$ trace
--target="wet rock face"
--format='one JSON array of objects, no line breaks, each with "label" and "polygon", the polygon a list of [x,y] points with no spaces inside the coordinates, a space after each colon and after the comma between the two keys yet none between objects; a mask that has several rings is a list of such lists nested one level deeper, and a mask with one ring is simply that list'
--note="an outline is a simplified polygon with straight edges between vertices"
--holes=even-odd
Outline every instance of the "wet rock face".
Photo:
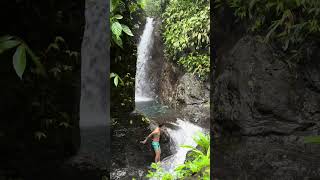
[{"label": "wet rock face", "polygon": [[320,175],[319,150],[319,145],[305,144],[302,137],[293,135],[287,136],[278,136],[270,135],[272,136],[260,137],[242,137],[241,140],[232,141],[228,140],[228,141],[216,144],[214,148],[214,167],[212,170],[215,178],[226,180],[238,179],[267,180],[271,179],[292,180],[308,179],[313,180],[319,179]]},{"label": "wet rock face", "polygon": [[[225,52],[225,56],[218,60],[216,72],[214,76],[213,93],[213,121],[211,125],[216,129],[221,136],[216,142],[214,162],[215,166],[213,172],[222,179],[233,179],[237,177],[251,179],[273,179],[302,179],[302,177],[315,178],[320,178],[319,159],[319,145],[306,145],[303,141],[303,136],[310,135],[318,135],[320,131],[320,88],[319,84],[320,68],[319,54],[307,59],[302,63],[291,67],[271,48],[259,42],[255,38],[247,36],[237,42],[231,51]],[[230,140],[230,136],[240,138],[235,142]]]},{"label": "wet rock face", "polygon": [[179,79],[176,91],[176,100],[177,104],[181,110],[183,117],[188,119],[192,122],[196,123],[202,127],[208,128],[210,120],[209,121],[210,116],[209,101],[210,100],[209,95],[210,89],[209,84],[202,82],[198,80],[190,73],[186,73]]},{"label": "wet rock face", "polygon": [[[154,160],[155,155],[151,145],[151,139],[148,140],[146,144],[141,144],[140,141],[144,140],[146,136],[152,132],[149,125],[141,120],[143,116],[135,114],[125,120],[129,123],[127,124],[121,124],[115,125],[112,129],[112,138],[111,140],[112,144],[111,148],[112,152],[111,169],[111,179],[126,179],[131,180],[133,177],[137,179],[144,179],[147,173],[148,168]],[[170,147],[171,142],[170,138],[166,133],[162,133],[160,138],[161,154],[161,159],[162,159],[172,154]],[[129,124],[130,120],[132,120],[132,124]],[[124,121],[118,121],[123,123]]]},{"label": "wet rock face", "polygon": [[184,105],[189,105],[200,104],[205,103],[209,101],[209,87],[206,87],[203,82],[202,82],[198,80],[190,73],[186,73],[180,78],[178,82],[176,94],[177,98],[176,101],[181,104]]},{"label": "wet rock face", "polygon": [[160,101],[164,104],[168,105],[174,108],[178,109],[181,114],[182,118],[185,118],[194,123],[207,128],[209,125],[210,120],[210,116],[209,101],[210,101],[209,94],[210,90],[209,83],[199,81],[190,73],[185,73],[178,68],[177,65],[167,61],[164,61],[161,74],[159,88],[159,93]]},{"label": "wet rock face", "polygon": [[275,52],[265,45],[260,43],[251,37],[245,37],[238,42],[230,53],[225,58],[221,59],[221,66],[218,67],[220,73],[216,74],[216,79],[214,85],[214,99],[213,101],[215,110],[214,117],[217,123],[227,129],[237,130],[241,135],[258,135],[277,134],[286,135],[291,134],[297,131],[304,131],[314,127],[318,127],[319,123],[320,114],[319,110],[320,106],[319,80],[320,72],[320,63],[316,61],[309,62],[294,69],[289,67],[283,60],[275,56]]}]

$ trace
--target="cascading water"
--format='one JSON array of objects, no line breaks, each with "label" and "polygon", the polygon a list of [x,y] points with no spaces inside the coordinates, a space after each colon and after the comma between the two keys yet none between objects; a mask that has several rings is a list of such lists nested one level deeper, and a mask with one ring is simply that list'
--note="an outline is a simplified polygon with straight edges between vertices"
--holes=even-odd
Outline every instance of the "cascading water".
[{"label": "cascading water", "polygon": [[187,152],[191,149],[181,147],[181,145],[186,145],[195,147],[197,145],[195,141],[194,143],[193,136],[195,135],[199,132],[203,132],[202,128],[187,121],[177,118],[177,122],[173,123],[171,123],[179,128],[175,129],[167,128],[167,131],[174,143],[175,152],[176,153],[171,156],[167,157],[161,161],[162,168],[166,171],[173,173],[174,169],[179,165],[183,164],[186,158]]},{"label": "cascading water", "polygon": [[154,27],[153,22],[153,18],[147,17],[147,21],[137,49],[137,63],[136,84],[135,93],[136,101],[148,101],[152,100],[154,95],[152,90],[151,83],[149,83],[148,74],[148,62],[151,58],[151,53],[150,53],[153,47],[153,33]]},{"label": "cascading water", "polygon": [[173,173],[175,167],[184,163],[187,153],[190,149],[180,147],[181,145],[185,145],[196,146],[196,144],[193,140],[193,136],[198,132],[203,132],[204,130],[200,127],[189,122],[189,121],[177,118],[171,114],[178,114],[175,112],[170,111],[166,106],[163,106],[154,101],[155,94],[153,90],[154,89],[152,81],[148,78],[152,75],[149,73],[154,73],[156,69],[151,69],[150,64],[153,59],[151,58],[151,54],[154,42],[154,24],[153,19],[148,17],[145,27],[138,46],[138,53],[136,79],[135,97],[136,105],[136,109],[155,121],[159,118],[162,119],[174,119],[172,123],[167,122],[169,126],[166,128],[169,135],[173,142],[171,148],[174,154],[162,160],[162,166],[164,170]]}]

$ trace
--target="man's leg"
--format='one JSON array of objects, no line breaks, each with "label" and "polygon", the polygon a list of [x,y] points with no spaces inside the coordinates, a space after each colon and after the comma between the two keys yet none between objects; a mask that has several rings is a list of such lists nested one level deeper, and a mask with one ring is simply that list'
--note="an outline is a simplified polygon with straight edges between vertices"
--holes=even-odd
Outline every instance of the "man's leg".
[{"label": "man's leg", "polygon": [[156,153],[155,157],[155,161],[156,163],[160,161],[160,151],[158,149],[156,152],[155,150],[155,155]]},{"label": "man's leg", "polygon": [[155,151],[155,163],[157,163],[157,151]]}]

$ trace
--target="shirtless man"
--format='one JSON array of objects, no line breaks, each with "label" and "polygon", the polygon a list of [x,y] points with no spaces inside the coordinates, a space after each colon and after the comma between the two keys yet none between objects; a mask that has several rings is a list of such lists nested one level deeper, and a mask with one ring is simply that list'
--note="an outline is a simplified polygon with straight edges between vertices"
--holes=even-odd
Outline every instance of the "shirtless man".
[{"label": "shirtless man", "polygon": [[144,141],[141,141],[139,142],[145,144],[147,142],[148,138],[152,137],[153,136],[152,142],[152,146],[155,152],[155,163],[160,162],[160,157],[161,151],[159,142],[160,138],[161,128],[163,125],[164,124],[159,124],[157,128],[151,133],[148,135]]}]

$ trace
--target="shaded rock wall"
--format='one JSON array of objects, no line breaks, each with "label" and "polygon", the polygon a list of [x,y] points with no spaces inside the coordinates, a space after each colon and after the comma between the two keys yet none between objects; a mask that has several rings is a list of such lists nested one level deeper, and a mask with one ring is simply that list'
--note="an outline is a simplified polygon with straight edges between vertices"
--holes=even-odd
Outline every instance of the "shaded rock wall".
[{"label": "shaded rock wall", "polygon": [[285,59],[276,51],[269,46],[261,43],[255,37],[247,36],[240,39],[230,51],[226,51],[217,61],[217,69],[214,75],[213,94],[213,120],[212,125],[221,137],[216,140],[214,146],[214,165],[213,174],[222,179],[301,179],[302,177],[312,179],[320,178],[319,145],[306,145],[303,141],[303,137],[307,135],[319,135],[320,131],[320,85],[320,70],[319,53],[315,53],[311,59],[305,59],[302,63],[295,66],[289,66]]}]

